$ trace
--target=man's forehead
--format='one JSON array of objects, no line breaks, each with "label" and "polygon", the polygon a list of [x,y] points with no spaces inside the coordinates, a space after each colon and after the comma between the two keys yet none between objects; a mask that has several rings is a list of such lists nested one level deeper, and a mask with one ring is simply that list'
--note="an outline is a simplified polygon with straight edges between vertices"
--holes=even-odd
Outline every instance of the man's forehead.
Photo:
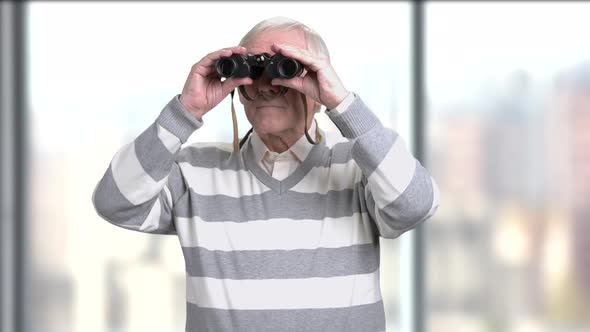
[{"label": "man's forehead", "polygon": [[295,46],[301,48],[306,48],[305,34],[300,30],[276,31],[270,31],[265,31],[256,36],[244,45],[247,49],[249,53],[260,53],[265,52],[272,53],[270,50],[273,43],[280,43]]}]

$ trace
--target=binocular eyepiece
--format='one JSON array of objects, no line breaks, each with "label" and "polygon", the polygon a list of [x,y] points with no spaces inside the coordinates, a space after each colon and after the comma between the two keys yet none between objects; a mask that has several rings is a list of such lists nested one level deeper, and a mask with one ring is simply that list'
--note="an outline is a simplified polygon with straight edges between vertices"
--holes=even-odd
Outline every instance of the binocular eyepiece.
[{"label": "binocular eyepiece", "polygon": [[297,60],[278,53],[272,56],[267,53],[262,53],[258,54],[249,54],[245,55],[237,54],[233,54],[228,57],[222,57],[216,61],[216,70],[219,75],[226,78],[235,77],[240,78],[245,77],[249,77],[254,80],[258,78],[264,73],[270,78],[284,78],[289,79],[301,74],[303,70],[303,65]]}]

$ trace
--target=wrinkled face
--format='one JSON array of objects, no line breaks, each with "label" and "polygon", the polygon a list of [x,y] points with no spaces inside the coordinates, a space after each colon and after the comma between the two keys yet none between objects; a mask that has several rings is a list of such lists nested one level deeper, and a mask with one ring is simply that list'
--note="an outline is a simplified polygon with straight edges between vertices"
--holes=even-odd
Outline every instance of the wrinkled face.
[{"label": "wrinkled face", "polygon": [[[263,74],[249,87],[247,91],[258,90],[257,96],[249,96],[255,99],[250,102],[240,94],[240,100],[244,106],[247,118],[258,134],[263,135],[269,134],[276,135],[291,134],[295,131],[303,134],[304,122],[303,103],[300,92],[289,88],[287,93],[281,96],[279,93],[282,86],[270,84],[271,80]],[[306,41],[304,33],[300,30],[276,31],[271,30],[262,33],[252,39],[242,46],[246,47],[248,53],[252,54],[267,53],[274,55],[271,49],[273,42],[287,44],[306,49]],[[313,118],[314,110],[318,105],[308,98],[308,123]]]}]

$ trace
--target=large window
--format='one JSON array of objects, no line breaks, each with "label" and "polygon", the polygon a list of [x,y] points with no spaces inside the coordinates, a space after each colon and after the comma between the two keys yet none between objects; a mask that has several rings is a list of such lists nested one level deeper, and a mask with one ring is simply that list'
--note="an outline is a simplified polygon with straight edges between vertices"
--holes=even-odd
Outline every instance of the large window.
[{"label": "large window", "polygon": [[[15,317],[26,332],[81,331],[85,332],[184,331],[185,315],[184,261],[177,238],[144,234],[116,228],[96,215],[91,201],[92,191],[118,149],[135,138],[155,120],[163,106],[181,90],[191,66],[209,52],[236,44],[257,21],[274,16],[287,16],[311,26],[325,38],[332,56],[332,64],[348,88],[360,95],[386,125],[397,130],[411,146],[425,152],[422,160],[439,185],[441,196],[439,211],[418,231],[407,233],[397,240],[381,240],[381,282],[389,332],[581,332],[590,330],[590,206],[587,202],[590,192],[590,44],[588,40],[590,4],[555,2],[284,2],[30,2],[12,14],[27,21],[23,57],[4,46],[20,44],[6,41],[9,12],[1,5],[2,115],[0,145],[2,236],[2,327],[7,327],[5,309],[15,307]],[[229,97],[205,117],[205,124],[188,141],[232,141]],[[26,93],[12,95],[7,78],[26,72]],[[423,103],[411,102],[422,93],[412,89],[419,73],[425,73]],[[236,101],[241,136],[249,127],[240,104]],[[318,123],[324,130],[337,130],[324,114],[319,114]],[[22,300],[6,301],[8,291],[25,296]],[[12,195],[6,185],[28,185]],[[423,324],[410,324],[407,315],[423,319]],[[426,34],[413,34],[412,24],[420,25]],[[26,113],[23,117],[5,112],[13,108]],[[426,117],[413,117],[421,104]],[[424,59],[410,53],[424,49]],[[23,281],[8,277],[18,276],[23,266]],[[23,236],[10,239],[12,232]],[[17,267],[16,274],[5,267]]]},{"label": "large window", "polygon": [[426,226],[428,331],[513,332],[590,331],[590,236],[590,179],[588,175],[590,156],[590,45],[586,42],[590,24],[590,5],[583,3],[433,3],[426,4],[427,96],[429,120],[427,124],[428,165],[441,187],[441,205],[436,217]]},{"label": "large window", "polygon": [[[142,234],[115,227],[97,216],[91,202],[92,191],[118,149],[132,140],[154,121],[165,104],[181,91],[191,66],[209,52],[237,44],[243,35],[257,22],[273,16],[286,16],[300,21],[316,30],[324,37],[332,56],[332,64],[348,88],[361,96],[386,125],[407,133],[409,94],[409,5],[405,3],[222,2],[218,3],[98,2],[33,2],[28,5],[28,70],[31,141],[29,251],[31,256],[27,284],[30,296],[26,305],[28,331],[42,332],[63,331],[184,331],[185,315],[184,263],[178,240],[173,237]],[[382,287],[390,330],[395,330],[399,320],[398,241],[384,240],[381,247]],[[232,142],[230,103],[228,98],[204,118],[205,124],[187,142],[220,140]],[[236,98],[241,135],[250,127]],[[321,129],[336,130],[325,114],[317,116]]]}]

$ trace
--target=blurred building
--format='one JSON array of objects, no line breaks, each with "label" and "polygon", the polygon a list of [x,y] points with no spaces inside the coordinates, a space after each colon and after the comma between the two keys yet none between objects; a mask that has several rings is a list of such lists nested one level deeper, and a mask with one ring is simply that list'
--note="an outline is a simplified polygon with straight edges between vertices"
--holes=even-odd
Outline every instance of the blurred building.
[{"label": "blurred building", "polygon": [[563,271],[557,272],[558,278],[547,272],[548,261],[558,267],[565,267],[571,251],[559,251],[559,245],[565,243],[563,234],[567,221],[550,188],[560,184],[550,176],[555,164],[560,162],[547,147],[554,138],[546,134],[553,124],[551,114],[555,111],[548,102],[548,86],[524,71],[518,69],[497,82],[493,90],[487,88],[485,94],[450,105],[440,105],[430,113],[439,116],[432,123],[430,161],[436,178],[443,191],[440,212],[427,229],[428,271],[445,271],[445,274],[429,274],[429,290],[430,330],[450,331],[458,327],[470,326],[475,331],[512,331],[534,317],[545,317],[552,308],[549,294],[551,290],[563,295]]},{"label": "blurred building", "polygon": [[575,281],[580,287],[586,301],[586,305],[590,307],[590,254],[590,204],[590,79],[590,60],[559,73],[555,81],[558,94],[560,111],[564,116],[565,127],[563,131],[565,135],[564,140],[568,147],[561,151],[564,162],[569,166],[566,170],[563,184],[570,190],[571,228],[572,236],[573,268]]},{"label": "blurred building", "polygon": [[486,128],[485,122],[474,105],[455,104],[447,106],[442,112],[446,113],[431,124],[432,130],[428,164],[432,166],[433,175],[443,192],[441,196],[441,209],[437,213],[437,217],[428,223],[426,239],[428,253],[427,270],[440,273],[428,273],[428,306],[430,311],[429,330],[450,331],[459,326],[470,326],[473,331],[479,331],[477,323],[480,318],[479,313],[487,311],[485,307],[489,302],[487,297],[485,281],[489,272],[489,243],[490,223],[481,221],[488,219],[484,188],[485,181],[485,151],[481,148],[484,143]]}]

